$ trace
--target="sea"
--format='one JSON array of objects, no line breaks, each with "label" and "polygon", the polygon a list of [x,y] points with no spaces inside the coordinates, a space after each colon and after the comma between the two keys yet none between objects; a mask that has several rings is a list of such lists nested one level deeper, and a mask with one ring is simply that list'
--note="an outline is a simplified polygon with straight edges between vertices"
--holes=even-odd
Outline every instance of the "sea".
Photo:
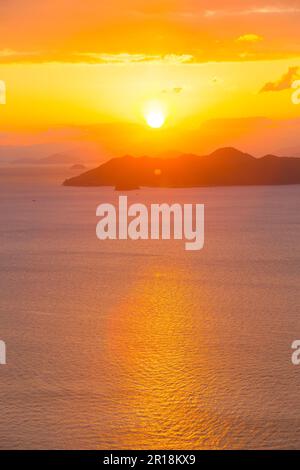
[{"label": "sea", "polygon": [[300,338],[300,186],[220,187],[181,189],[143,189],[127,192],[129,203],[200,203],[205,205],[205,245],[201,251],[186,251],[181,240],[99,240],[96,236],[96,208],[101,203],[116,203],[120,194],[112,188],[75,188],[62,186],[63,180],[72,175],[70,169],[43,167],[4,167],[0,168],[0,339],[6,343],[6,365],[0,365],[0,449],[300,449],[300,367],[292,363],[292,342]]}]

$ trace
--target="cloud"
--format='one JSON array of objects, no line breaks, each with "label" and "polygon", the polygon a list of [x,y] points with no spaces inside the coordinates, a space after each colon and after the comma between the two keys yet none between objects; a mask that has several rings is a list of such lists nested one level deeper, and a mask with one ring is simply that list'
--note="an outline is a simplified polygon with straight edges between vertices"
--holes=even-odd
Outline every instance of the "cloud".
[{"label": "cloud", "polygon": [[10,49],[3,49],[1,50],[0,51],[0,57],[10,57],[16,54],[16,52]]},{"label": "cloud", "polygon": [[289,71],[283,75],[278,81],[274,82],[270,82],[266,83],[260,91],[260,93],[274,91],[272,92],[282,91],[288,89],[290,89],[294,80],[298,77],[298,73],[299,67],[291,67],[287,70]]},{"label": "cloud", "polygon": [[300,14],[300,7],[276,7],[271,6],[269,7],[254,8],[244,9],[235,9],[221,10],[223,9],[215,10],[204,10],[204,17],[209,18],[219,17],[226,16],[238,16],[261,15],[271,15],[294,14]]},{"label": "cloud", "polygon": [[300,13],[300,8],[296,7],[279,7],[271,6],[269,7],[255,8],[248,10],[249,14],[253,13],[254,14],[289,14]]},{"label": "cloud", "polygon": [[263,40],[263,37],[256,34],[244,34],[237,38],[236,41],[239,42],[255,43]]},{"label": "cloud", "polygon": [[159,63],[174,65],[179,64],[190,63],[194,61],[194,57],[189,54],[183,54],[179,55],[175,54],[158,55],[144,54],[133,54],[125,53],[115,54],[97,53],[89,52],[87,53],[78,53],[77,55],[89,61],[108,64],[132,64],[148,62]]},{"label": "cloud", "polygon": [[53,62],[76,63],[99,64],[106,64],[110,65],[117,64],[121,65],[145,63],[150,62],[156,64],[176,65],[194,63],[195,60],[192,54],[163,54],[119,53],[83,52],[71,52],[49,51],[38,52],[18,51],[10,49],[2,49],[0,52],[0,64],[9,63],[34,63]]},{"label": "cloud", "polygon": [[10,49],[4,49],[0,50],[0,58],[2,59],[6,59],[11,60],[15,58],[23,58],[23,59],[28,57],[37,56],[39,55],[39,52],[27,51],[17,51]]}]

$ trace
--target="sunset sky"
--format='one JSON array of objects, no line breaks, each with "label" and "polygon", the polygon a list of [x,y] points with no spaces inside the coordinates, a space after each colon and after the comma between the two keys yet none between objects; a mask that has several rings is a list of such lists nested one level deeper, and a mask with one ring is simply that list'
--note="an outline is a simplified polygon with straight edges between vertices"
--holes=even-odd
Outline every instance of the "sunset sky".
[{"label": "sunset sky", "polygon": [[[267,134],[281,123],[281,139],[275,149],[298,147],[296,137],[299,127],[300,107],[291,103],[291,83],[300,77],[300,1],[210,0],[158,0],[113,0],[109,2],[69,0],[2,0],[0,4],[0,79],[5,80],[7,88],[7,104],[0,107],[0,145],[29,145],[54,141],[74,140],[102,141],[104,151],[121,153],[123,149],[144,152],[155,143],[153,150],[205,151],[213,128],[221,142],[246,144],[255,151],[257,141],[264,138],[262,134],[262,122]],[[148,127],[146,121],[147,110],[159,107],[165,118],[165,125],[154,133]],[[200,128],[205,129],[201,146],[194,134]],[[120,147],[114,144],[119,137],[121,141]],[[247,134],[245,142],[240,136]],[[234,132],[230,123],[235,122]],[[182,138],[178,142],[178,131]]]}]

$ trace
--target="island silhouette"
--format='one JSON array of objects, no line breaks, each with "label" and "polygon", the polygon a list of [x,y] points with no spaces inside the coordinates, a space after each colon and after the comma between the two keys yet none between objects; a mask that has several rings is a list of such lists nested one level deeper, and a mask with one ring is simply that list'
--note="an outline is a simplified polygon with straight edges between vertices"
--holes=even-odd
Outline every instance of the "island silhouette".
[{"label": "island silhouette", "polygon": [[142,186],[149,187],[167,187],[180,188],[210,186],[259,185],[277,185],[300,184],[300,158],[292,157],[280,157],[273,155],[267,155],[257,158],[233,148],[229,147],[219,149],[208,155],[202,156],[185,154],[175,158],[134,157],[128,155],[123,157],[111,159],[98,167],[64,181],[63,186],[112,186],[126,190],[135,189]]}]

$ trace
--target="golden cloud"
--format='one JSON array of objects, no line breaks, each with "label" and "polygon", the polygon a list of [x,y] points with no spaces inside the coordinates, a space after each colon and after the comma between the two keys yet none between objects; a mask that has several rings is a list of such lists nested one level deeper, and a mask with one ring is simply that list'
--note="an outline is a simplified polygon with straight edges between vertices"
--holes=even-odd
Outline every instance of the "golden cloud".
[{"label": "golden cloud", "polygon": [[259,42],[263,40],[263,37],[259,35],[250,33],[252,34],[245,34],[238,37],[236,41],[238,42],[242,42],[253,43]]}]

